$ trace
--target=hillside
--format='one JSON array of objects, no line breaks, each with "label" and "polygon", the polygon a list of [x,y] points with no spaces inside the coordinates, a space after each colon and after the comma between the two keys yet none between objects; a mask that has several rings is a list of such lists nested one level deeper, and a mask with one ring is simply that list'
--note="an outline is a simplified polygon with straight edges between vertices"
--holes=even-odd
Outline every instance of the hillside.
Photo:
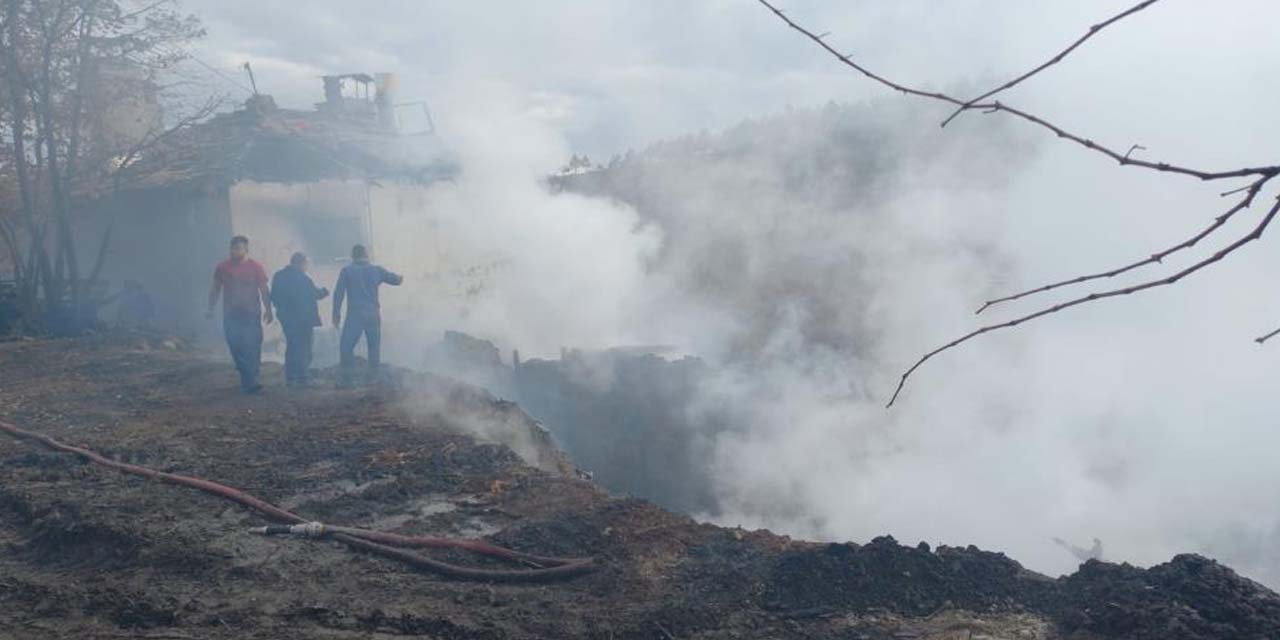
[{"label": "hillside", "polygon": [[[268,394],[246,399],[234,393],[228,367],[169,339],[139,335],[0,343],[0,418],[126,462],[223,482],[318,520],[398,532],[483,538],[519,551],[548,556],[593,556],[598,568],[587,575],[541,584],[459,582],[325,541],[260,537],[249,530],[268,523],[253,512],[195,491],[127,476],[13,438],[0,438],[0,618],[4,637],[299,638],[327,637],[544,638],[1270,638],[1280,634],[1280,597],[1205,558],[1183,555],[1150,570],[1094,562],[1058,581],[1026,571],[1008,557],[974,548],[903,546],[885,536],[865,545],[808,543],[774,535],[698,524],[637,499],[611,496],[578,475],[545,441],[542,429],[516,407],[469,386],[401,371],[380,389],[283,391],[276,366],[267,366]],[[454,550],[426,554],[467,566],[506,566]]]}]

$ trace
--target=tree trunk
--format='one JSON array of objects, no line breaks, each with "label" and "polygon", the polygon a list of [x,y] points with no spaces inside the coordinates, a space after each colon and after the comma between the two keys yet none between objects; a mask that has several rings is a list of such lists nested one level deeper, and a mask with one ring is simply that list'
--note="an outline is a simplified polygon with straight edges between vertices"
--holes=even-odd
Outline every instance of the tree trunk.
[{"label": "tree trunk", "polygon": [[3,220],[0,220],[0,234],[10,255],[10,261],[13,265],[15,282],[20,292],[25,286],[24,259],[19,249],[16,234],[9,224]]},{"label": "tree trunk", "polygon": [[2,48],[6,53],[6,79],[9,90],[11,118],[11,137],[14,150],[14,162],[23,219],[32,240],[31,264],[28,273],[27,291],[23,301],[24,311],[34,315],[38,293],[42,280],[46,285],[52,273],[52,267],[39,230],[36,223],[33,188],[29,167],[27,144],[28,133],[26,128],[28,115],[26,97],[28,93],[17,57],[17,50],[20,39],[20,0],[7,0],[5,7],[8,42]]}]

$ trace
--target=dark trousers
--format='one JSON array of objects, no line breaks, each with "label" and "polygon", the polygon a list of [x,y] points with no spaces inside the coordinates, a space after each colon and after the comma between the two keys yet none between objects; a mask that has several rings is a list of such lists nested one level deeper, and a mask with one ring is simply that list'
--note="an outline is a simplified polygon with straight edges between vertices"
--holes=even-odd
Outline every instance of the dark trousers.
[{"label": "dark trousers", "polygon": [[343,325],[340,340],[340,367],[344,375],[349,377],[353,370],[355,362],[354,349],[361,336],[365,336],[370,375],[375,374],[380,366],[380,313],[366,314],[357,312],[348,314]]},{"label": "dark trousers", "polygon": [[308,323],[296,324],[282,323],[286,346],[284,370],[287,383],[294,384],[305,383],[308,378],[308,373],[311,365],[314,337],[314,327]]},{"label": "dark trousers", "polygon": [[224,334],[233,360],[239,375],[242,389],[250,390],[257,385],[261,359],[261,350],[263,339],[263,331],[260,318],[256,316],[226,315],[224,319]]}]

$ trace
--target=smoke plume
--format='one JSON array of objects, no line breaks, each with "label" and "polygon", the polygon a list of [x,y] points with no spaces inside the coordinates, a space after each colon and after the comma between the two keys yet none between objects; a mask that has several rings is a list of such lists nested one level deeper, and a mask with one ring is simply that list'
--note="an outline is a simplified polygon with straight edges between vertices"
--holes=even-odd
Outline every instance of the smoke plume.
[{"label": "smoke plume", "polygon": [[[877,534],[998,549],[1042,572],[1068,572],[1077,561],[1051,541],[1056,536],[1083,547],[1098,536],[1108,559],[1150,564],[1187,550],[1207,553],[1262,581],[1280,586],[1280,466],[1275,465],[1274,347],[1261,351],[1248,340],[1280,320],[1272,277],[1279,258],[1263,243],[1174,288],[1067,313],[973,342],[923,367],[893,411],[881,408],[900,372],[922,353],[975,327],[974,308],[991,296],[1131,261],[1180,240],[1226,207],[1203,184],[1125,169],[993,117],[970,113],[941,131],[946,112],[884,95],[823,57],[749,2],[614,5],[552,2],[500,11],[460,4],[399,6],[397,25],[366,23],[351,3],[318,3],[307,13],[308,29],[278,28],[296,11],[258,11],[247,21],[269,32],[228,37],[228,61],[247,50],[309,69],[359,64],[392,67],[432,96],[442,141],[459,155],[464,172],[456,183],[437,185],[420,219],[378,235],[376,251],[417,283],[386,296],[396,358],[415,367],[442,329],[460,329],[530,357],[555,358],[560,348],[666,344],[706,362],[654,445],[688,442],[684,456],[647,458],[618,438],[616,460],[648,460],[616,478],[711,519],[817,538],[863,541]],[[1270,65],[1280,43],[1267,31],[1277,7],[1259,0],[1226,10],[1214,3],[1164,3],[1096,41],[1007,99],[1120,148],[1141,143],[1152,157],[1216,167],[1274,162],[1278,99]],[[1109,3],[814,3],[795,1],[787,9],[885,73],[925,85],[966,81],[955,93],[971,94],[1037,62],[1115,8]],[[544,177],[577,151],[607,165],[609,153],[671,139],[620,159],[597,183],[550,189]],[[625,377],[614,358],[590,359],[575,380],[604,391]],[[440,237],[464,279],[437,264],[413,264],[413,247]],[[525,34],[519,46],[492,41],[495,29]],[[332,52],[351,32],[377,35]]]}]

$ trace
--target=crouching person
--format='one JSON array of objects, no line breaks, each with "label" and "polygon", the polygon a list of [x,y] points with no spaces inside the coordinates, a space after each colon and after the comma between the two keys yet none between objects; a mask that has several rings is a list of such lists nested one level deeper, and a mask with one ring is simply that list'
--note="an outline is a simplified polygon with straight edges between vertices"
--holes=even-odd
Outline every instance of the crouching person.
[{"label": "crouching person", "polygon": [[[380,366],[381,325],[378,289],[381,284],[401,285],[403,277],[369,262],[367,249],[361,245],[354,245],[351,255],[353,262],[342,269],[335,287],[333,306],[333,325],[342,327],[340,342],[340,367],[338,387],[350,386],[353,382],[355,362],[354,349],[361,336],[365,338],[368,360],[368,381],[375,382]],[[342,305],[345,299],[347,303],[346,321],[342,323]]]},{"label": "crouching person", "polygon": [[290,264],[273,275],[271,286],[271,297],[286,340],[286,347],[284,371],[287,385],[294,387],[302,387],[308,385],[314,338],[314,328],[322,325],[317,302],[329,295],[328,289],[316,287],[308,273],[310,262],[305,254],[299,252],[292,255]]}]

